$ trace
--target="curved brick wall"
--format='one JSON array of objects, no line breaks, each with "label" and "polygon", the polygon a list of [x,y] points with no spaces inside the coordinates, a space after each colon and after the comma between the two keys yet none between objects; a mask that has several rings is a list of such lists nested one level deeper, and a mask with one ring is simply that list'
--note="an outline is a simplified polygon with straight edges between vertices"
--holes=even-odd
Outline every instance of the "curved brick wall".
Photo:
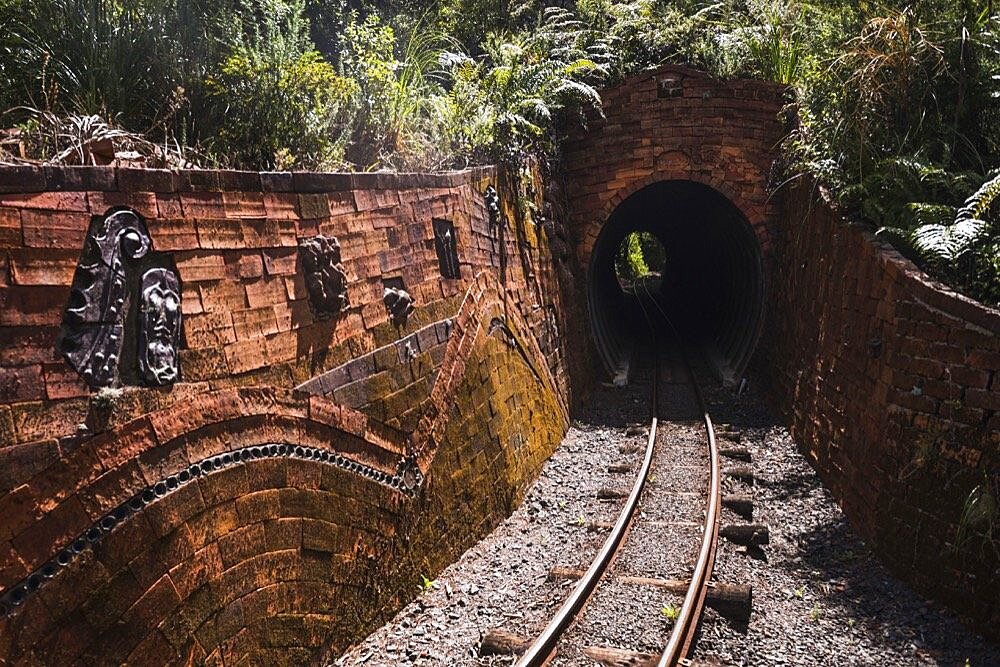
[{"label": "curved brick wall", "polygon": [[794,438],[816,467],[854,525],[900,577],[970,618],[995,636],[1000,625],[1000,564],[993,549],[976,536],[960,550],[954,547],[964,501],[975,486],[988,479],[997,493],[1000,481],[1000,314],[927,279],[914,265],[860,227],[846,224],[811,185],[799,184],[786,195],[785,234],[777,251],[781,279],[773,284],[770,315],[756,363],[778,408],[789,417]]},{"label": "curved brick wall", "polygon": [[[0,653],[13,663],[178,662],[298,664],[338,652],[412,597],[423,574],[431,577],[509,512],[565,430],[569,395],[560,337],[562,304],[544,230],[510,208],[519,194],[500,186],[502,220],[491,220],[482,193],[499,178],[489,169],[442,175],[263,174],[232,172],[179,172],[101,168],[0,168],[0,517]],[[165,388],[129,388],[111,397],[91,391],[55,349],[64,309],[91,220],[125,206],[143,218],[156,252],[168,255],[180,279],[182,298],[181,382]],[[339,238],[351,305],[334,319],[319,319],[310,307],[297,242],[318,233]],[[457,277],[446,277],[435,242],[434,220],[453,222],[458,256]],[[417,306],[403,327],[391,321],[382,300],[383,287],[402,282]]]}]

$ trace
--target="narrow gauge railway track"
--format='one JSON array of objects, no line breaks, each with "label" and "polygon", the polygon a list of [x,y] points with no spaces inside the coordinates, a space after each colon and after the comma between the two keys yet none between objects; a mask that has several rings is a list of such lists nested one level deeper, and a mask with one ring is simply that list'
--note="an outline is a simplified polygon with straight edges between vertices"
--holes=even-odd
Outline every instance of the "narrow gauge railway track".
[{"label": "narrow gauge railway track", "polygon": [[[546,664],[556,655],[559,645],[595,594],[609,568],[624,546],[627,536],[635,521],[637,510],[650,477],[659,426],[659,387],[661,379],[660,354],[654,350],[654,380],[651,384],[651,414],[648,439],[642,462],[621,512],[596,556],[545,628],[526,649],[517,663],[518,667],[533,667]],[[682,364],[694,393],[706,432],[708,471],[708,484],[703,530],[691,578],[670,635],[658,659],[648,659],[643,661],[663,667],[684,664],[692,648],[712,574],[718,539],[721,501],[719,457],[713,425],[693,370],[686,356],[681,353]],[[649,326],[652,346],[656,351],[657,321],[666,326],[679,344],[680,338],[666,314],[649,291],[646,281],[639,283],[646,299],[637,294],[637,301]]]}]

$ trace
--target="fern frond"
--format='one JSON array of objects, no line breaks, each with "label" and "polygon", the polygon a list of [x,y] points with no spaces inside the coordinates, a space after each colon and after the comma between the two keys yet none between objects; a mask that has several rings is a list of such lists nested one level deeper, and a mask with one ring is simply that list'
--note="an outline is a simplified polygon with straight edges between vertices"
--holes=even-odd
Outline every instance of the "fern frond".
[{"label": "fern frond", "polygon": [[990,176],[966,201],[964,206],[959,210],[958,219],[979,219],[984,218],[994,202],[1000,199],[1000,170],[996,170]]},{"label": "fern frond", "polygon": [[913,214],[919,226],[935,224],[940,225],[947,225],[956,219],[956,207],[943,204],[925,203],[912,202],[907,206]]},{"label": "fern frond", "polygon": [[982,236],[988,226],[984,220],[972,219],[960,219],[950,224],[930,224],[922,225],[913,231],[913,246],[919,251],[933,260],[948,262],[953,261],[970,249],[978,238]]}]

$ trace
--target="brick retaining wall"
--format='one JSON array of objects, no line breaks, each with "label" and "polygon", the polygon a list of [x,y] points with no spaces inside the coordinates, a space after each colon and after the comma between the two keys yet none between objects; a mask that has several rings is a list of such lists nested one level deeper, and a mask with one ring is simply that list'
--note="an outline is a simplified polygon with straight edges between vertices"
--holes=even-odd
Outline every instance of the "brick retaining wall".
[{"label": "brick retaining wall", "polygon": [[[513,207],[525,195],[490,168],[445,175],[305,174],[74,168],[0,168],[0,517],[0,653],[14,663],[240,661],[294,665],[341,650],[413,596],[422,575],[432,577],[510,511],[566,428],[569,394],[560,336],[562,307],[545,232]],[[155,252],[168,255],[181,281],[183,321],[179,382],[163,388],[128,387],[116,395],[91,391],[55,348],[90,221],[125,206],[145,221]],[[349,306],[335,317],[320,319],[310,306],[297,243],[316,234],[338,237],[347,279]],[[456,277],[443,277],[432,220],[453,222],[459,260]],[[392,322],[383,302],[383,287],[401,282],[417,306],[404,325]],[[490,220],[483,194],[490,183],[500,190],[501,220]]]},{"label": "brick retaining wall", "polygon": [[[995,636],[1000,623],[1000,571],[995,550],[973,526],[969,541],[957,548],[956,536],[966,498],[976,485],[990,482],[995,495],[1000,489],[1000,313],[968,299],[932,281],[891,247],[874,239],[867,228],[846,224],[814,187],[802,183],[787,193],[783,238],[777,253],[779,264],[769,301],[770,315],[755,364],[779,410],[789,419],[796,442],[816,467],[854,525],[892,570],[925,594],[969,617]],[[994,539],[1000,538],[1000,516],[994,518]]]}]

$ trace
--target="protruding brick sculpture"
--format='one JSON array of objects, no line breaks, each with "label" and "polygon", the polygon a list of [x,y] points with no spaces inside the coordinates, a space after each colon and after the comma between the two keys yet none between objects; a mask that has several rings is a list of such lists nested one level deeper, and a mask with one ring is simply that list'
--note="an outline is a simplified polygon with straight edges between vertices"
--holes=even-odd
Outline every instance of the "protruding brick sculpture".
[{"label": "protruding brick sculpture", "polygon": [[142,278],[138,357],[141,381],[148,385],[165,385],[178,381],[179,369],[177,350],[181,332],[180,285],[176,274],[166,268],[156,268],[146,271]]},{"label": "protruding brick sculpture", "polygon": [[[180,339],[180,283],[174,272],[157,264],[148,230],[140,217],[131,210],[119,210],[92,224],[80,261],[75,272],[71,294],[63,318],[63,326],[59,347],[64,357],[91,387],[104,387],[137,382],[153,385],[170,384],[179,378],[177,350]],[[142,313],[136,318],[134,306],[138,292]],[[126,337],[132,340],[139,339],[138,353],[134,355],[135,346],[126,344]],[[140,285],[139,275],[145,269]]]},{"label": "protruding brick sculpture", "polygon": [[406,324],[408,317],[414,310],[414,306],[413,299],[409,293],[403,289],[398,288],[386,287],[384,291],[383,301],[393,323],[396,327],[402,327]]},{"label": "protruding brick sculpture", "polygon": [[311,307],[318,319],[326,319],[336,315],[349,305],[346,273],[341,262],[341,247],[337,238],[319,235],[299,240],[299,253],[304,273],[304,281],[309,294]]}]

